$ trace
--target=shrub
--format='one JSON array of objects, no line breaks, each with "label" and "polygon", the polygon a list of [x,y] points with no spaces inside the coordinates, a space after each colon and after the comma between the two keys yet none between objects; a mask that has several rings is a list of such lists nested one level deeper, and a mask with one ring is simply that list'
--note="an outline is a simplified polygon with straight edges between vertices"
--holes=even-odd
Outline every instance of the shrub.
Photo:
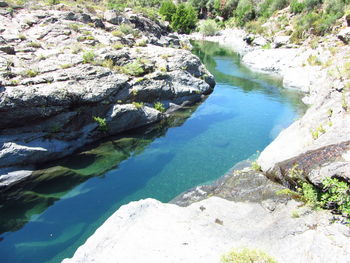
[{"label": "shrub", "polygon": [[30,69],[26,71],[25,71],[23,75],[27,77],[34,77],[38,75],[40,73],[36,70]]},{"label": "shrub", "polygon": [[125,74],[131,75],[134,76],[140,76],[144,74],[144,70],[143,66],[140,62],[136,61],[129,63],[122,67],[121,66],[121,71]]},{"label": "shrub", "polygon": [[246,248],[243,248],[239,249],[235,249],[228,254],[223,256],[221,259],[221,263],[259,263],[257,262],[266,263],[277,263],[277,261],[273,258],[264,252],[259,250],[254,250]]},{"label": "shrub", "polygon": [[144,105],[144,103],[142,102],[132,102],[132,103],[137,109],[141,109]]},{"label": "shrub", "polygon": [[48,4],[51,5],[56,5],[60,3],[60,0],[48,0]]},{"label": "shrub", "polygon": [[117,50],[121,49],[125,46],[120,42],[118,41],[114,43],[112,47]]},{"label": "shrub", "polygon": [[282,9],[288,5],[288,1],[286,0],[264,0],[259,6],[259,15],[265,17],[265,18],[269,18],[275,11]]},{"label": "shrub", "polygon": [[316,55],[310,55],[307,60],[307,63],[308,61],[309,65],[314,66],[318,66],[322,65],[322,63]]},{"label": "shrub", "polygon": [[206,36],[211,36],[216,35],[219,30],[219,28],[217,24],[214,20],[203,20],[205,21],[201,21],[198,27],[200,33],[201,33]]},{"label": "shrub", "polygon": [[131,34],[132,34],[134,33],[134,29],[131,25],[127,24],[123,24],[121,25],[120,25],[119,29],[122,33],[126,35]]},{"label": "shrub", "polygon": [[88,51],[84,53],[83,56],[83,63],[89,63],[93,62],[93,61],[95,57],[95,56],[94,52],[90,51]]},{"label": "shrub", "polygon": [[107,122],[106,124],[106,119],[104,118],[94,116],[93,119],[98,125],[100,131],[106,132],[108,131]]},{"label": "shrub", "polygon": [[162,15],[166,21],[167,21],[171,22],[172,18],[172,17],[176,12],[176,6],[173,2],[168,0],[169,1],[166,1],[162,2],[161,6],[159,10],[160,15]]},{"label": "shrub", "polygon": [[114,30],[116,31],[112,31],[111,34],[116,37],[120,37],[124,35],[124,33],[123,32],[119,30]]},{"label": "shrub", "polygon": [[261,172],[262,170],[260,165],[255,161],[253,163],[252,161],[251,167],[254,171]]},{"label": "shrub", "polygon": [[37,42],[33,42],[33,41],[27,44],[28,47],[39,48],[41,47],[41,44]]},{"label": "shrub", "polygon": [[171,26],[174,30],[179,32],[180,33],[190,34],[195,28],[197,21],[197,14],[193,7],[190,5],[186,5],[182,3],[177,7],[175,14],[173,14],[172,19]]},{"label": "shrub", "polygon": [[63,64],[59,66],[63,69],[66,69],[71,67],[74,65],[70,64]]},{"label": "shrub", "polygon": [[300,2],[297,0],[292,0],[290,4],[290,11],[295,14],[301,13],[305,9],[305,5],[304,2]]},{"label": "shrub", "polygon": [[322,1],[324,0],[305,0],[304,2],[305,6],[308,11],[311,11],[321,4],[322,4]]},{"label": "shrub", "polygon": [[331,209],[335,211],[343,214],[344,216],[349,217],[350,215],[350,185],[347,183],[339,180],[335,178],[327,178],[322,181],[323,186],[323,190],[320,199],[320,206]]},{"label": "shrub", "polygon": [[322,182],[322,188],[320,189],[309,183],[304,181],[300,183],[300,187],[297,188],[297,191],[300,195],[302,200],[306,203],[310,205],[314,208],[320,208],[331,209],[333,212],[341,214],[346,217],[348,222],[350,218],[350,184],[346,182],[340,180],[336,178],[325,178]]},{"label": "shrub", "polygon": [[165,112],[165,108],[163,104],[161,102],[157,102],[154,104],[154,108],[159,111],[161,112]]},{"label": "shrub", "polygon": [[255,17],[255,12],[252,1],[250,0],[240,0],[238,4],[237,8],[235,11],[236,24],[239,26],[243,26],[249,21],[254,19]]}]

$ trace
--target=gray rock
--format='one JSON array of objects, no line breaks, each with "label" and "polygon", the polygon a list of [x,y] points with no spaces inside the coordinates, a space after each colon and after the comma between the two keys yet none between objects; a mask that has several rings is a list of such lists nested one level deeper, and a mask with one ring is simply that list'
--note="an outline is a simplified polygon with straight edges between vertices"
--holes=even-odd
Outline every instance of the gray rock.
[{"label": "gray rock", "polygon": [[3,7],[8,7],[9,6],[7,2],[1,1],[0,2],[0,8]]},{"label": "gray rock", "polygon": [[273,44],[275,48],[278,48],[286,45],[289,44],[290,38],[290,36],[276,36],[274,39]]},{"label": "gray rock", "polygon": [[117,11],[113,10],[108,10],[104,12],[104,19],[108,22],[112,24],[119,25],[127,22],[127,19],[119,14]]},{"label": "gray rock", "polygon": [[335,178],[340,178],[349,182],[350,182],[350,162],[335,162],[325,165],[318,169],[312,170],[308,175],[308,179],[315,185],[320,186],[322,185],[322,181],[326,178],[332,178],[337,177]]},{"label": "gray rock", "polygon": [[0,51],[5,52],[7,54],[11,55],[15,55],[16,53],[15,49],[13,48],[15,47],[7,46],[0,46]]},{"label": "gray rock", "polygon": [[346,44],[348,44],[350,40],[350,27],[346,27],[348,28],[345,28],[341,30],[340,31],[337,35],[338,38]]},{"label": "gray rock", "polygon": [[259,37],[255,37],[253,41],[252,40],[252,45],[257,46],[264,46],[268,44],[268,41],[264,38],[260,36]]},{"label": "gray rock", "polygon": [[300,204],[292,200],[286,204],[281,204],[271,209],[266,202],[262,205],[258,203],[248,202],[233,202],[216,197],[212,197],[183,208],[172,204],[164,204],[152,199],[148,199],[130,203],[123,206],[117,211],[77,250],[72,258],[63,260],[63,263],[98,262],[185,262],[199,262],[206,263],[219,262],[222,255],[227,253],[236,248],[245,247],[262,250],[274,257],[279,262],[291,263],[308,262],[318,263],[339,262],[348,262],[350,258],[347,226],[338,223],[330,224],[331,215],[327,213],[311,211],[306,208],[300,208]]}]

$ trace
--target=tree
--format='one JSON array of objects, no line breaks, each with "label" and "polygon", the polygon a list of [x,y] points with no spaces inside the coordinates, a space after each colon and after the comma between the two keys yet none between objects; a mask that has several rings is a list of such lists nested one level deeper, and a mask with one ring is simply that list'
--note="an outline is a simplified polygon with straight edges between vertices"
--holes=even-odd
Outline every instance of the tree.
[{"label": "tree", "polygon": [[159,12],[164,18],[167,21],[171,22],[172,18],[172,17],[176,12],[176,6],[172,1],[168,0],[163,2],[162,3]]},{"label": "tree", "polygon": [[180,33],[190,34],[194,29],[195,29],[197,20],[197,14],[194,8],[190,5],[186,5],[182,3],[180,5],[179,4],[175,13],[172,17],[171,27],[176,31]]}]

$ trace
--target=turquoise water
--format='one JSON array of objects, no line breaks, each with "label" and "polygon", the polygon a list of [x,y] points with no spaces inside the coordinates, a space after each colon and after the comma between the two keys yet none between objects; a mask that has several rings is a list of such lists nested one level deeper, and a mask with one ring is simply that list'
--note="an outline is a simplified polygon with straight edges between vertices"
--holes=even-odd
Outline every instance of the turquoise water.
[{"label": "turquoise water", "polygon": [[74,155],[43,167],[38,167],[35,178],[28,182],[24,182],[18,189],[10,194],[0,196],[0,248],[1,262],[6,263],[27,262],[25,263],[59,262],[66,257],[71,257],[76,249],[120,206],[134,200],[151,197],[167,202],[182,192],[197,185],[210,182],[225,174],[234,164],[255,155],[262,150],[286,127],[305,110],[304,106],[298,103],[300,94],[282,89],[280,81],[269,76],[252,72],[240,64],[240,59],[238,55],[216,44],[206,42],[196,44],[193,52],[197,54],[215,76],[217,85],[213,93],[201,104],[178,112],[168,120],[153,126],[119,136],[91,146]]}]

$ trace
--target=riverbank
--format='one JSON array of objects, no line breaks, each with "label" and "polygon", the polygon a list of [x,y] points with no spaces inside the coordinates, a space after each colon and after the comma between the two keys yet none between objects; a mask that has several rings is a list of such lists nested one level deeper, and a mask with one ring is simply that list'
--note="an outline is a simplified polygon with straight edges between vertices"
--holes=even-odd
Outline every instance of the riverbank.
[{"label": "riverbank", "polygon": [[[350,151],[349,145],[350,137],[350,101],[349,80],[341,76],[334,74],[334,71],[341,71],[348,61],[347,55],[350,51],[350,47],[346,45],[335,35],[331,35],[314,49],[308,42],[298,47],[293,46],[287,41],[278,48],[265,49],[260,45],[254,44],[254,40],[250,46],[246,41],[250,35],[241,30],[223,30],[218,36],[206,37],[195,34],[190,38],[197,39],[204,39],[221,43],[239,52],[242,56],[242,62],[253,69],[281,76],[285,88],[297,89],[305,93],[304,102],[310,105],[309,109],[301,119],[297,120],[289,127],[281,132],[279,136],[262,152],[257,161],[265,173],[270,177],[288,186],[288,181],[293,179],[288,175],[288,171],[293,165],[298,164],[300,169],[305,170],[305,175],[314,185],[319,185],[321,180],[335,175],[349,179],[350,163],[349,155]],[[326,156],[321,149],[333,147],[339,147],[337,153]],[[317,156],[310,161],[303,161],[306,156],[313,154]],[[280,37],[276,37],[271,43],[276,43]],[[311,60],[319,60],[317,64]],[[262,38],[256,35],[256,39]]]},{"label": "riverbank", "polygon": [[[145,259],[163,258],[167,262],[218,262],[222,253],[227,253],[230,249],[244,246],[261,249],[272,255],[280,262],[346,262],[350,260],[349,249],[349,228],[340,222],[333,223],[333,215],[328,211],[315,211],[293,200],[283,198],[275,193],[281,185],[274,184],[248,167],[238,170],[234,171],[213,185],[199,187],[188,191],[173,201],[178,204],[186,207],[181,209],[170,204],[161,204],[153,200],[143,200],[125,206],[119,210],[82,246],[78,250],[72,259],[63,262],[79,262],[96,260],[109,261],[104,253],[113,253],[130,241],[119,229],[114,230],[115,225],[123,225],[129,231],[142,234],[142,243],[138,245],[138,253],[133,253],[120,251],[114,254],[116,258],[120,257],[125,262],[135,260],[140,255]],[[349,146],[350,122],[347,104],[349,100],[346,80],[342,80],[330,73],[337,65],[347,63],[342,58],[348,51],[350,47],[340,45],[339,53],[331,54],[331,41],[339,41],[336,37],[314,49],[306,45],[301,47],[265,49],[260,46],[251,47],[243,39],[246,35],[241,31],[226,31],[221,36],[205,38],[197,35],[195,39],[204,39],[221,43],[238,51],[242,56],[242,62],[254,69],[279,75],[287,88],[299,89],[305,93],[304,101],[311,105],[305,115],[283,131],[261,154],[257,161],[266,176],[289,187],[295,179],[291,173],[292,167],[297,167],[308,180],[318,186],[325,177],[336,177],[349,180]],[[309,60],[315,55],[328,61],[331,55],[333,63],[316,65]],[[113,246],[106,240],[114,240],[114,251],[110,250]],[[142,244],[154,243],[152,248]],[[220,199],[211,195],[219,196],[232,201]],[[125,239],[119,241],[119,234]],[[118,220],[117,224],[111,222]],[[186,236],[191,233],[191,238]]]}]

